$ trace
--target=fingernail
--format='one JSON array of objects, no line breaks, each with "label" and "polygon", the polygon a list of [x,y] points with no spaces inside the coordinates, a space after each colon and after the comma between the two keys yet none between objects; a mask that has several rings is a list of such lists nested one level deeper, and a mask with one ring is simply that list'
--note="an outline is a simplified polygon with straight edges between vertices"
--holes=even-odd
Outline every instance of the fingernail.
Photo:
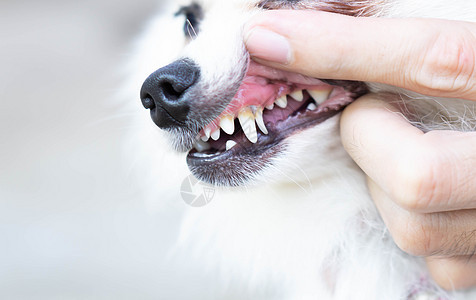
[{"label": "fingernail", "polygon": [[284,37],[274,32],[260,27],[256,27],[251,30],[245,37],[245,43],[250,54],[253,57],[268,61],[283,64],[288,64],[291,59],[291,48],[288,40]]}]

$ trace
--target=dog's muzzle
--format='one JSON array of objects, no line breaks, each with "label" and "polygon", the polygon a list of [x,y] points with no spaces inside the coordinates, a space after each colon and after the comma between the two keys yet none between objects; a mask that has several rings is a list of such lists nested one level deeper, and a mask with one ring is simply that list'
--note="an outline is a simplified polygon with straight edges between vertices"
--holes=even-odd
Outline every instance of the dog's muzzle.
[{"label": "dog's muzzle", "polygon": [[150,109],[151,118],[156,125],[163,129],[177,127],[184,127],[190,109],[191,99],[189,91],[194,84],[197,83],[200,76],[200,70],[196,64],[189,60],[185,59],[180,59],[152,73],[145,81],[142,86],[140,93],[140,97],[143,105],[146,109]]}]

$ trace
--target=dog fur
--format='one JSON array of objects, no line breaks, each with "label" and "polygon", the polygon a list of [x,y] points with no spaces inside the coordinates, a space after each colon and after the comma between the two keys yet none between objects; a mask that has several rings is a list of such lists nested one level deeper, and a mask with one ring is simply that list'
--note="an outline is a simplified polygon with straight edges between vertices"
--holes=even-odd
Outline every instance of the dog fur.
[{"label": "dog fur", "polygon": [[[368,193],[363,173],[353,162],[344,150],[339,139],[339,116],[335,116],[322,123],[285,138],[283,148],[262,167],[244,180],[237,179],[235,188],[217,188],[212,203],[202,208],[183,207],[183,224],[174,255],[194,258],[188,262],[201,265],[220,279],[212,288],[217,299],[415,299],[419,296],[426,296],[430,299],[476,299],[475,291],[445,292],[432,282],[421,258],[409,256],[396,246],[379,216]],[[190,59],[198,65],[201,71],[200,85],[201,101],[212,103],[213,99],[231,97],[224,92],[237,89],[247,62],[247,55],[243,43],[241,28],[248,18],[263,9],[316,9],[356,16],[401,17],[429,17],[472,21],[476,15],[476,4],[464,0],[448,2],[433,0],[294,1],[205,0],[196,2],[202,6],[205,15],[197,33],[191,32],[192,38],[183,34],[184,16],[174,14],[191,1],[168,1],[159,15],[151,21],[137,48],[137,55],[132,65],[135,70],[131,81],[138,85],[153,71],[180,58]],[[192,145],[181,142],[182,131],[160,132],[142,111],[132,144],[141,146],[133,150],[137,155],[137,168],[144,184],[143,192],[151,209],[169,209],[172,202],[183,203],[180,197],[180,183],[190,174],[183,155],[175,153],[170,146],[180,150],[190,149]],[[389,86],[369,84],[371,91],[392,93],[392,100],[402,102],[414,113],[407,117],[425,131],[437,129],[475,130],[474,107],[466,101],[429,98]],[[210,122],[215,111],[197,111],[205,118],[204,123]],[[224,108],[220,105],[215,107],[217,111]]]}]

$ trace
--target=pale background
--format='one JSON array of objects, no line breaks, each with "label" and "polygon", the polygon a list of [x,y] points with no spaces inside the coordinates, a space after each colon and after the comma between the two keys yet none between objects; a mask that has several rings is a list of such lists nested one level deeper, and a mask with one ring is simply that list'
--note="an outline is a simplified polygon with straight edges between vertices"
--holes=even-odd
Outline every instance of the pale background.
[{"label": "pale background", "polygon": [[[78,1],[36,1],[2,0],[0,6],[0,299],[201,299],[195,294],[208,295],[200,271],[177,263],[167,263],[165,258],[178,229],[178,218],[173,215],[148,212],[143,201],[137,201],[126,170],[120,163],[119,147],[128,123],[127,117],[116,114],[113,99],[125,76],[120,71],[130,56],[134,38],[142,29],[147,19],[160,8],[160,0],[146,0],[119,2],[110,0]],[[129,99],[140,105],[138,98]]]}]

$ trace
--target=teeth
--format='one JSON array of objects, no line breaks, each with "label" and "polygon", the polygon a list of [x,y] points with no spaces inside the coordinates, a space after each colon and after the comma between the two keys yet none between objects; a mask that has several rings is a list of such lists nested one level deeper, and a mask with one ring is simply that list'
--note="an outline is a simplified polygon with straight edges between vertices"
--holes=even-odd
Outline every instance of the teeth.
[{"label": "teeth", "polygon": [[232,140],[228,140],[226,143],[226,151],[230,150],[232,148],[237,144],[236,142]]},{"label": "teeth", "polygon": [[220,135],[220,128],[217,129],[213,132],[211,134],[211,138],[216,141],[217,140],[219,139]]},{"label": "teeth", "polygon": [[[257,143],[257,132],[256,125],[264,134],[268,134],[268,131],[264,123],[263,116],[263,109],[259,107],[256,108],[246,107],[239,112],[238,117],[239,121],[245,135],[251,143]],[[204,135],[200,137],[200,140],[196,142],[196,147],[198,151],[203,151],[209,149],[210,146],[206,143],[210,137],[215,141],[220,138],[220,128],[229,135],[231,135],[235,132],[234,116],[228,115],[222,118],[219,123],[220,127],[212,132],[210,127],[204,128],[203,133]],[[307,110],[316,110],[318,106],[328,99],[332,89],[326,90],[306,90],[315,102],[308,105]],[[281,108],[286,108],[288,103],[287,99],[287,95],[282,95],[272,103],[266,106],[266,109],[271,110],[274,108],[275,104]],[[304,98],[303,90],[296,90],[288,95],[297,101],[302,102]],[[227,150],[237,144],[231,140],[227,142]],[[228,148],[229,145],[234,144]]]},{"label": "teeth", "polygon": [[317,108],[316,104],[312,103],[311,103],[307,106],[307,110],[316,110]]},{"label": "teeth", "polygon": [[327,100],[331,90],[308,90],[308,92],[318,105],[322,104],[325,100]]},{"label": "teeth", "polygon": [[205,127],[207,128],[203,128],[205,129],[203,130],[205,135],[201,137],[202,141],[207,142],[209,140],[211,132],[211,129],[209,127]]},{"label": "teeth", "polygon": [[289,95],[294,99],[299,102],[303,101],[303,94],[302,90],[297,90],[295,91],[290,94]]},{"label": "teeth", "polygon": [[207,142],[210,137],[210,133],[213,131],[209,128],[211,127],[205,127],[207,128],[203,129],[203,133],[205,133],[204,137],[203,135],[202,137],[202,141]]},{"label": "teeth", "polygon": [[287,106],[287,102],[286,95],[283,95],[275,101],[275,104],[280,107],[283,108],[285,108]]},{"label": "teeth", "polygon": [[268,131],[264,123],[262,112],[262,109],[257,109],[255,116],[256,122],[259,128],[264,134],[268,134]]},{"label": "teeth", "polygon": [[232,135],[234,132],[234,119],[231,115],[227,115],[220,120],[220,126],[223,130],[223,131],[229,135]]},{"label": "teeth", "polygon": [[257,142],[257,130],[256,132],[255,120],[252,111],[249,107],[246,107],[242,109],[238,115],[238,118],[242,128],[245,135],[249,140],[250,142],[255,143]]},{"label": "teeth", "polygon": [[210,149],[212,147],[209,144],[200,140],[198,140],[194,143],[194,147],[198,152],[202,152]]}]

